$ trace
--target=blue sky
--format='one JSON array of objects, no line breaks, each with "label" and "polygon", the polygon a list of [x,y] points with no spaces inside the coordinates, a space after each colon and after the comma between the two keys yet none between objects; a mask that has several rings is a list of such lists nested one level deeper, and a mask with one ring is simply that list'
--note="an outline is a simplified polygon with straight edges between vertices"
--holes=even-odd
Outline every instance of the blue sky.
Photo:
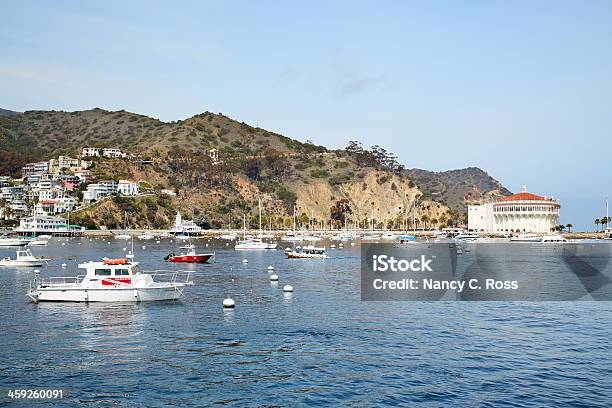
[{"label": "blue sky", "polygon": [[0,107],[22,111],[30,109],[80,110],[98,107],[113,110],[124,109],[168,120],[182,119],[207,110],[224,114],[295,138],[343,148],[349,140],[361,140],[367,145],[378,144],[397,153],[405,166],[442,170],[478,165],[515,192],[524,182],[532,192],[559,197],[562,203],[561,222],[594,229],[593,220],[604,215],[604,196],[611,192],[612,148],[612,1],[421,1],[385,1],[289,2],[285,1],[169,2],[12,2],[2,5],[4,19],[0,29]]}]

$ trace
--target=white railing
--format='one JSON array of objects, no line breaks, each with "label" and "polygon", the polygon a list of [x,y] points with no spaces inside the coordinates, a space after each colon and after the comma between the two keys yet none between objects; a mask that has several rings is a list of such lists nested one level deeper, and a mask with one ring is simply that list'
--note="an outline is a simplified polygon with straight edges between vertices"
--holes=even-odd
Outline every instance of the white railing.
[{"label": "white railing", "polygon": [[193,283],[190,278],[192,271],[180,271],[158,270],[150,271],[143,272],[150,275],[155,282],[176,283],[187,284],[191,284]]}]

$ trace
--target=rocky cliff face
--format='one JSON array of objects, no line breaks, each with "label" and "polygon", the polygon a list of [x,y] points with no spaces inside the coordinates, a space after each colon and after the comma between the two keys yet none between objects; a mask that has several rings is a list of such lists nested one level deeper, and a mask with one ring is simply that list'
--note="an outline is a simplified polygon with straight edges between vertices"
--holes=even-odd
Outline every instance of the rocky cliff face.
[{"label": "rocky cliff face", "polygon": [[449,211],[448,206],[428,200],[417,200],[422,196],[422,192],[415,186],[412,186],[407,178],[379,171],[372,170],[362,179],[345,183],[335,188],[324,182],[318,182],[296,188],[297,196],[297,213],[303,212],[318,219],[328,219],[330,215],[330,209],[337,202],[343,199],[347,200],[352,212],[351,219],[355,221],[361,221],[373,219],[379,222],[400,221],[406,216],[412,220],[414,203],[417,199],[416,215],[419,220],[422,215],[427,215],[428,219],[438,218]]}]

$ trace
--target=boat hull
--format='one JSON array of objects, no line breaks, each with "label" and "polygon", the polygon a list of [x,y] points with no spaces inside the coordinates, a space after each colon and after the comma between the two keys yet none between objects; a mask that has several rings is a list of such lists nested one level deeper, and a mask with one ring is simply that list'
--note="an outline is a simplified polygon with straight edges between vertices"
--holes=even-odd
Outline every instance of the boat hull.
[{"label": "boat hull", "polygon": [[42,267],[44,263],[44,261],[19,261],[14,260],[10,261],[0,261],[0,266],[5,267]]},{"label": "boat hull", "polygon": [[182,263],[205,263],[209,261],[215,254],[197,254],[195,255],[178,255],[170,257],[165,260],[169,262]]},{"label": "boat hull", "polygon": [[9,240],[0,240],[0,247],[11,246],[23,246],[27,245],[30,241],[31,240],[15,240],[11,239]]},{"label": "boat hull", "polygon": [[29,295],[38,301],[73,302],[137,302],[152,301],[177,300],[182,296],[181,291],[174,287],[168,286],[156,288],[118,288],[106,289],[102,288],[90,289],[63,289],[59,288],[47,289],[41,288]]},{"label": "boat hull", "polygon": [[326,259],[328,255],[324,254],[308,254],[300,253],[286,252],[287,258],[290,259]]}]

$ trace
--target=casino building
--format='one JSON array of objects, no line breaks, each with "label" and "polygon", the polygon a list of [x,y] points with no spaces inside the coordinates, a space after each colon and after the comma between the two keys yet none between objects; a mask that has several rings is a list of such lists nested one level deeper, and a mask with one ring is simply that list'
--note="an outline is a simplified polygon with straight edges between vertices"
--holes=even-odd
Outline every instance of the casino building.
[{"label": "casino building", "polygon": [[526,186],[522,186],[521,192],[500,199],[496,202],[468,206],[468,229],[480,232],[521,232],[548,233],[557,225],[560,211],[560,203],[553,198],[543,197],[527,192]]}]

